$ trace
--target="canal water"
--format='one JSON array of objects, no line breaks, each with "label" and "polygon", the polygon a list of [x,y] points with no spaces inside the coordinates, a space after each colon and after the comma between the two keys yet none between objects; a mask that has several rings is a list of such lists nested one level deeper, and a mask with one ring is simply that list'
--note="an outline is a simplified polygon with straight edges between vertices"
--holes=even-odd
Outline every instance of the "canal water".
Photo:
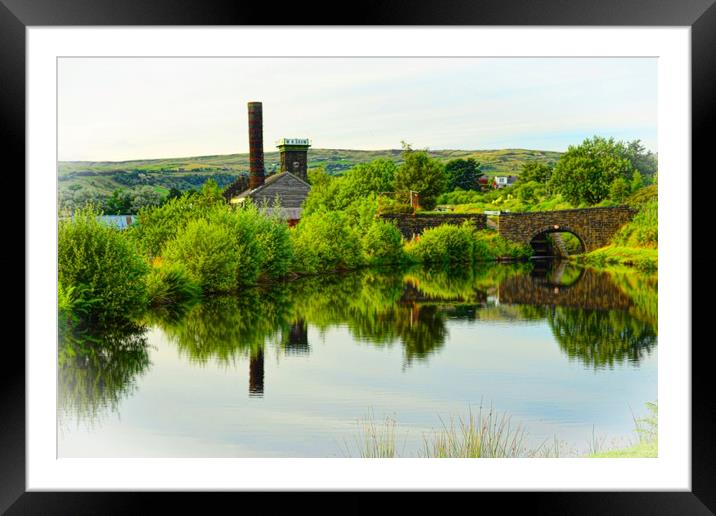
[{"label": "canal water", "polygon": [[597,445],[605,448],[629,444],[635,437],[633,416],[643,414],[645,403],[657,400],[657,275],[596,271],[560,263],[535,265],[483,265],[470,269],[369,270],[341,275],[306,278],[205,301],[181,311],[150,314],[143,326],[110,330],[80,338],[62,335],[59,344],[58,455],[65,457],[358,457],[364,431],[371,424],[380,431],[386,421],[392,421],[399,456],[421,456],[426,438],[453,422],[490,411],[509,417],[511,427],[523,429],[529,448],[559,444],[562,456],[585,454]]}]

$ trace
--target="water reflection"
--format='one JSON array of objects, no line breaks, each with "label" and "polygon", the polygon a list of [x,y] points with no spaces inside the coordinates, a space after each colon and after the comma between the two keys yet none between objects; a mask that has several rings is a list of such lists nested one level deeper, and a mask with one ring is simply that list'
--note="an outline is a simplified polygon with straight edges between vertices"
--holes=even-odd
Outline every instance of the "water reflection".
[{"label": "water reflection", "polygon": [[[561,351],[571,360],[597,370],[625,363],[635,366],[657,346],[657,276],[599,272],[562,263],[482,266],[451,269],[369,270],[349,274],[307,278],[241,292],[238,296],[216,297],[172,313],[155,313],[147,320],[161,329],[183,357],[200,366],[215,361],[229,368],[248,366],[248,395],[254,398],[263,397],[266,382],[264,363],[266,346],[274,346],[283,356],[308,358],[316,352],[308,336],[325,334],[330,328],[345,327],[357,344],[379,347],[402,347],[403,369],[428,361],[449,346],[451,325],[460,320],[461,324],[479,324],[483,321],[499,321],[508,324],[543,322],[549,326]],[[106,409],[115,409],[122,398],[130,395],[138,377],[150,367],[144,329],[134,327],[81,337],[62,335],[60,350],[60,405],[82,418],[93,418]]]},{"label": "water reflection", "polygon": [[58,416],[62,427],[66,422],[66,418],[73,417],[79,422],[93,423],[108,413],[116,411],[121,400],[131,395],[136,385],[137,378],[148,370],[150,363],[145,328],[132,324],[105,328],[91,332],[85,332],[80,335],[64,330],[60,335],[58,362],[59,387],[58,392]]}]

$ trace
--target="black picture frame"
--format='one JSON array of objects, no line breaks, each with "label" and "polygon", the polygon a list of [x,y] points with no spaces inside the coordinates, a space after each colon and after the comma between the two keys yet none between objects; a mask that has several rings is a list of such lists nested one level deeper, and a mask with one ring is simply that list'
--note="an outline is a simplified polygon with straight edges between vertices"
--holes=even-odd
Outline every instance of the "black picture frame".
[{"label": "black picture frame", "polygon": [[[25,29],[30,26],[137,25],[320,25],[456,25],[631,26],[691,26],[692,120],[692,168],[708,173],[707,161],[711,148],[709,130],[716,113],[716,0],[531,0],[461,0],[441,3],[422,0],[385,2],[365,1],[349,15],[327,10],[322,20],[313,9],[278,8],[274,2],[248,2],[218,3],[194,0],[0,0],[0,92],[1,132],[6,161],[15,164],[14,170],[25,170]],[[514,508],[515,504],[528,504],[530,512],[590,514],[711,514],[716,510],[715,431],[708,340],[692,341],[692,438],[692,490],[688,492],[617,492],[479,493],[480,498],[499,498],[501,510]],[[25,492],[25,353],[15,340],[6,340],[4,365],[0,384],[0,514],[128,514],[148,512],[151,502],[165,503],[170,495],[181,509],[206,512],[207,498],[218,494],[203,493],[190,500],[186,495],[159,493],[55,493]],[[364,498],[381,495],[352,493],[341,504],[341,512],[369,511],[377,503]],[[314,512],[325,506],[327,512],[335,512],[329,504],[319,503],[315,492],[297,496]],[[403,511],[425,504],[421,493],[400,502]],[[287,499],[273,494],[271,513]],[[692,216],[692,230],[705,227],[705,220]],[[16,175],[16,192],[25,190],[24,176]],[[254,501],[255,494],[241,493],[243,506]],[[23,257],[23,268],[27,274],[24,251],[13,255],[15,262]],[[708,179],[699,177],[701,193],[710,190],[701,182]],[[455,494],[454,503],[471,494]],[[234,494],[220,494],[222,500]],[[686,346],[691,343],[668,343]]]}]

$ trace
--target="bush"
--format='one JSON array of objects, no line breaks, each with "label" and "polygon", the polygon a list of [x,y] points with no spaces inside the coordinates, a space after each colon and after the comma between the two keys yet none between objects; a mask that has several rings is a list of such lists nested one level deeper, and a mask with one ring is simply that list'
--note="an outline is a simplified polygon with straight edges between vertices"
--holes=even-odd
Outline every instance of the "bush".
[{"label": "bush", "polygon": [[190,278],[183,264],[168,264],[159,262],[151,270],[147,277],[147,286],[150,306],[155,307],[160,307],[170,305],[176,305],[192,301],[198,299],[201,295],[201,290],[198,284],[194,283]]},{"label": "bush", "polygon": [[60,292],[60,307],[77,311],[78,306],[83,306],[82,318],[90,322],[105,323],[116,320],[131,319],[141,314],[146,309],[147,293],[144,278],[148,271],[148,267],[129,240],[122,234],[121,230],[100,223],[97,219],[100,213],[93,207],[77,210],[73,219],[61,220],[58,229],[58,281],[62,288]]},{"label": "bush", "polygon": [[369,263],[374,264],[392,264],[401,262],[403,258],[403,240],[402,235],[396,226],[389,222],[381,220],[375,220],[362,238],[363,251],[366,256]]},{"label": "bush", "polygon": [[361,243],[358,233],[350,226],[346,213],[336,211],[334,212],[318,212],[303,218],[297,226],[291,229],[291,239],[294,250],[294,271],[301,273],[315,273],[350,269],[362,264],[361,255]]},{"label": "bush", "polygon": [[146,207],[139,210],[138,215],[138,223],[126,231],[128,236],[133,239],[144,254],[150,259],[162,255],[166,243],[173,239],[190,221],[206,215],[207,210],[217,206],[223,206],[225,202],[215,182],[208,180],[198,194],[190,191],[177,198],[173,198],[161,206],[157,207]]},{"label": "bush", "polygon": [[439,263],[443,264],[456,263],[470,263],[473,259],[473,251],[474,229],[469,226],[460,226],[444,224],[443,225],[425,230],[423,234],[411,242],[407,248],[408,255],[415,261],[423,263]]},{"label": "bush", "polygon": [[228,231],[230,238],[225,245],[232,248],[237,260],[234,278],[235,285],[240,286],[256,284],[264,259],[264,255],[269,250],[258,239],[260,226],[265,223],[266,217],[260,213],[252,203],[245,206],[233,209],[225,205],[217,206],[207,212],[206,217],[209,222],[222,226]]},{"label": "bush", "polygon": [[499,259],[524,259],[528,258],[532,255],[532,251],[531,247],[511,242],[499,235],[496,231],[488,230],[476,231],[474,237],[474,259],[477,261],[487,261]]},{"label": "bush", "polygon": [[256,234],[256,240],[258,247],[261,273],[270,278],[280,277],[286,275],[290,268],[293,258],[293,249],[291,243],[290,231],[288,225],[282,220],[276,217],[261,217],[258,224]]},{"label": "bush", "polygon": [[202,219],[198,219],[189,223],[174,239],[167,244],[165,254],[168,265],[183,265],[190,279],[200,286],[204,292],[214,292],[229,291],[235,288],[237,284],[237,272],[239,265],[239,256],[235,245],[235,238],[231,231],[224,225]]}]

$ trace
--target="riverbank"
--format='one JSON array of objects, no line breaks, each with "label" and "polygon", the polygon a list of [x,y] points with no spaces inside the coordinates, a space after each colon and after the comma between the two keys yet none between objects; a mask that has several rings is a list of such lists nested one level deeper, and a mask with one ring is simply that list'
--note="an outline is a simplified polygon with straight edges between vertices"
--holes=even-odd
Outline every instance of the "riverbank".
[{"label": "riverbank", "polygon": [[570,259],[580,265],[598,268],[606,268],[617,265],[632,267],[643,272],[650,272],[658,270],[658,249],[625,247],[624,246],[610,245],[585,254],[570,256]]}]

